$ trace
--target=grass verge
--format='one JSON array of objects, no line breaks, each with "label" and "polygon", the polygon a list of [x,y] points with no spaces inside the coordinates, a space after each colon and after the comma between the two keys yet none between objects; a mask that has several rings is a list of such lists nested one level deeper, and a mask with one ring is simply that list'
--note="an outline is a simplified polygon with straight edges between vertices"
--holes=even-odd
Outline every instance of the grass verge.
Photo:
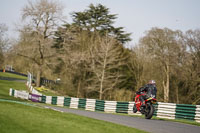
[{"label": "grass verge", "polygon": [[16,98],[9,96],[9,89],[12,88],[18,90],[26,90],[27,92],[27,88],[25,84],[26,83],[21,82],[11,81],[4,80],[0,80],[0,98],[3,99],[16,99]]},{"label": "grass verge", "polygon": [[[9,89],[12,88],[16,90],[23,90],[28,91],[28,89],[24,82],[10,81],[4,80],[0,80],[0,98],[9,99],[7,98],[12,99],[14,98],[8,97],[9,93]],[[54,96],[58,96],[59,94],[50,90],[45,91],[39,92],[42,93],[44,95]],[[2,73],[1,71],[0,73]],[[13,73],[12,75],[14,75]]]},{"label": "grass verge", "polygon": [[14,74],[5,72],[0,72],[0,76],[5,77],[15,78],[20,79],[27,80],[27,77]]},{"label": "grass verge", "polygon": [[[9,96],[9,89],[12,88],[18,90],[26,90],[27,92],[27,88],[25,84],[25,83],[13,81],[0,80],[0,99],[8,99],[13,100],[24,101],[24,100],[17,98],[17,99],[11,96]],[[176,119],[174,120],[161,118],[155,117],[151,118],[153,119],[160,120],[171,121],[183,123],[188,124],[200,126],[200,123],[190,120],[180,119]],[[46,95],[55,96],[59,95],[58,94],[51,92],[45,92]],[[118,114],[120,113],[116,114],[117,115],[128,115],[126,114]],[[145,118],[142,116],[132,116],[135,117],[140,117]],[[30,103],[30,101],[26,101],[29,103]],[[35,104],[39,104],[41,103],[37,103]],[[43,94],[45,93],[43,92],[42,92]],[[0,74],[2,73],[1,71]],[[12,75],[14,75],[13,73]]]},{"label": "grass verge", "polygon": [[40,108],[29,106],[27,106],[20,104],[4,102],[0,102],[0,110],[1,108],[0,115],[0,132],[3,133],[9,133],[13,132],[18,133],[36,133],[34,132],[41,133],[61,133],[65,132],[70,133],[120,133],[146,133],[143,131],[132,128],[120,125],[107,122],[93,119],[72,114],[64,113],[59,112],[48,109]]},{"label": "grass verge", "polygon": [[152,119],[160,120],[169,121],[177,122],[187,124],[193,125],[200,126],[200,123],[197,122],[192,120],[180,119],[171,119],[159,118],[154,116]]}]

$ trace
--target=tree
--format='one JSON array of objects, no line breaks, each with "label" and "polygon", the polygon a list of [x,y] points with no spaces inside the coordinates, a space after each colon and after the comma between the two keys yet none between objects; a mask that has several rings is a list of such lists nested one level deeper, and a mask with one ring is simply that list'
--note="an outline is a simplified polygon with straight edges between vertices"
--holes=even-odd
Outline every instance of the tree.
[{"label": "tree", "polygon": [[88,88],[92,91],[97,91],[99,94],[99,99],[102,99],[104,94],[107,92],[112,91],[113,91],[114,88],[118,88],[118,86],[117,85],[125,79],[121,77],[123,77],[124,76],[120,70],[121,67],[126,65],[124,61],[128,58],[124,55],[122,48],[123,49],[121,45],[113,38],[107,36],[102,38],[101,37],[97,39],[95,45],[90,49],[91,59],[90,70],[92,73],[91,77],[89,78],[89,82],[91,82],[91,84]]},{"label": "tree", "polygon": [[[63,8],[57,1],[40,0],[35,3],[34,3],[30,1],[28,3],[23,9],[22,13],[22,17],[23,21],[28,21],[28,22],[21,31],[23,35],[28,34],[29,38],[29,40],[26,39],[26,41],[23,45],[22,49],[18,51],[18,55],[28,59],[34,62],[34,63],[37,67],[37,80],[36,82],[37,86],[40,86],[40,80],[43,68],[48,59],[54,57],[54,55],[51,48],[51,43],[54,32],[58,25],[61,21]],[[29,51],[25,53],[24,55],[22,51]]]},{"label": "tree", "polygon": [[169,102],[169,96],[170,78],[170,72],[171,74],[173,67],[174,69],[174,65],[178,63],[178,59],[180,52],[180,47],[181,47],[178,40],[180,39],[180,32],[178,31],[173,31],[169,29],[166,28],[162,29],[156,28],[152,28],[151,30],[147,32],[146,36],[141,39],[141,44],[145,46],[147,54],[150,54],[153,61],[153,59],[157,60],[157,66],[160,66],[162,78],[164,78],[162,80],[164,92],[164,102]]},{"label": "tree", "polygon": [[99,3],[96,7],[92,4],[90,4],[88,9],[82,12],[75,12],[72,14],[73,20],[73,24],[77,25],[84,30],[87,30],[95,33],[98,32],[98,34],[104,35],[105,36],[107,34],[111,35],[116,38],[116,39],[122,43],[125,43],[131,40],[130,37],[130,33],[125,33],[125,31],[123,31],[123,27],[113,27],[114,21],[117,17],[116,18],[116,14],[109,14],[109,8],[107,8],[104,6],[100,4]]},{"label": "tree", "polygon": [[6,46],[8,42],[9,41],[5,38],[5,34],[8,29],[6,25],[4,24],[0,24],[0,67],[2,67],[4,60],[4,54]]},{"label": "tree", "polygon": [[[65,80],[66,81],[62,83],[65,88],[66,92],[67,91],[66,84],[70,84],[74,92],[75,92],[76,90],[76,96],[79,97],[86,97],[86,90],[84,85],[85,85],[87,73],[88,72],[86,68],[88,60],[89,54],[89,49],[92,45],[90,44],[94,44],[92,42],[91,36],[93,35],[89,35],[88,31],[81,30],[77,25],[67,24],[66,24],[61,27],[60,26],[56,32],[54,40],[54,44],[52,48],[56,49],[57,53],[57,60],[56,69],[55,73],[60,74],[61,78]],[[74,93],[71,95],[75,96],[75,94]]]},{"label": "tree", "polygon": [[[111,86],[114,82],[114,74],[116,77],[118,76],[118,80],[112,88],[105,90],[106,93],[102,94],[101,98],[107,98],[111,99],[115,98],[115,88],[122,89],[129,89],[129,92],[133,87],[133,77],[129,69],[128,64],[131,51],[124,48],[120,42],[110,36],[104,37],[103,36],[93,32],[85,30],[82,30],[79,26],[71,24],[67,24],[58,28],[56,34],[54,47],[59,55],[58,61],[61,62],[57,64],[57,73],[61,74],[63,79],[65,79],[65,82],[71,85],[73,84],[73,88],[77,91],[77,97],[90,97],[94,98],[99,97],[100,99],[99,92],[99,86],[100,81],[105,88],[109,81]],[[105,51],[109,53],[107,57],[110,63],[112,64],[113,69],[107,72],[106,79],[103,75],[104,82],[103,80],[99,81],[97,77],[100,73],[100,69],[103,69],[101,65],[97,62],[102,62],[105,54]],[[108,75],[113,75],[113,80],[107,80]],[[114,62],[115,58],[119,63],[123,64],[121,66]],[[109,69],[106,64],[106,70]],[[64,75],[71,78],[65,78]],[[106,48],[110,49],[106,51]],[[123,92],[128,92],[126,91],[120,91]],[[97,39],[92,39],[95,37]],[[116,65],[114,68],[114,63]],[[107,44],[106,41],[106,37],[107,39]],[[111,65],[107,65],[110,67]]]},{"label": "tree", "polygon": [[188,72],[189,72],[187,77],[188,79],[186,83],[188,87],[187,86],[188,90],[187,92],[188,94],[188,100],[189,98],[192,102],[192,104],[195,104],[200,103],[200,68],[200,30],[198,29],[194,30],[188,30],[185,35],[185,42],[188,49],[188,53],[189,57],[187,61],[187,67],[186,67]]}]

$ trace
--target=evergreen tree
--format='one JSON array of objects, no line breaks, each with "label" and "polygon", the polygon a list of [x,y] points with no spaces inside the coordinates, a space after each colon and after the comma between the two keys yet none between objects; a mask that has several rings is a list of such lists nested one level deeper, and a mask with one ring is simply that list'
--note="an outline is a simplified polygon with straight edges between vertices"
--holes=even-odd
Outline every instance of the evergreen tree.
[{"label": "evergreen tree", "polygon": [[108,34],[113,37],[114,37],[123,44],[131,40],[130,37],[130,33],[125,33],[125,31],[123,31],[123,27],[114,27],[113,25],[115,21],[114,21],[117,17],[116,18],[116,14],[110,14],[109,12],[109,8],[107,8],[104,6],[100,4],[99,3],[96,7],[92,4],[91,4],[88,9],[82,12],[75,12],[72,14],[73,20],[73,24],[77,25],[83,29],[81,30],[87,30],[96,33],[97,31],[100,35],[104,35]]}]

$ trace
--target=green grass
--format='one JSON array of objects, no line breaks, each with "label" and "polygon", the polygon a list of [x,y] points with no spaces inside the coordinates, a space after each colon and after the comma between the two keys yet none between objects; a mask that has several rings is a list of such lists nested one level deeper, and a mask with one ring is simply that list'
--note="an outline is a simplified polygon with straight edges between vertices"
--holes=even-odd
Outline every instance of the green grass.
[{"label": "green grass", "polygon": [[4,80],[0,80],[0,98],[3,99],[16,99],[16,98],[9,96],[9,89],[12,88],[18,90],[26,90],[27,92],[27,88],[25,84],[26,83],[21,82],[9,81]]},{"label": "green grass", "polygon": [[[25,83],[14,81],[0,80],[0,98],[4,98],[7,97],[8,93],[9,95],[9,89],[12,88],[16,90],[24,90],[28,91],[28,89],[25,84]],[[20,76],[15,74],[7,73],[0,72],[0,76],[4,77],[8,77],[22,79],[26,80],[28,78],[26,77]],[[46,90],[48,91],[39,92],[42,93],[43,95],[54,96],[58,96],[59,94],[50,90]]]},{"label": "green grass", "polygon": [[50,96],[59,96],[61,95],[57,93],[48,89],[49,90],[43,91],[37,91],[39,92],[43,94],[43,95]]},{"label": "green grass", "polygon": [[166,121],[170,121],[182,123],[187,124],[193,125],[200,126],[200,123],[197,122],[193,120],[179,119],[171,119],[159,118],[154,116],[152,119],[161,120]]},{"label": "green grass", "polygon": [[0,72],[0,76],[5,77],[15,78],[25,80],[27,80],[27,77],[14,74],[5,72]]},{"label": "green grass", "polygon": [[[30,106],[25,105],[16,103],[11,103],[3,101],[0,101],[0,133],[36,133],[34,132],[41,133],[61,133],[65,132],[72,133],[108,133],[146,133],[143,131],[128,127],[107,122],[93,119],[72,114],[58,112],[53,110]],[[0,99],[8,99],[12,100],[23,101],[24,100],[13,98],[15,97],[9,96],[9,89],[12,88],[18,90],[27,90],[25,83],[12,81],[0,80]],[[47,92],[49,93],[47,94],[53,94],[51,93]],[[23,103],[27,103],[27,100],[26,102]]]},{"label": "green grass", "polygon": [[[25,84],[26,83],[12,81],[0,80],[0,99],[9,99],[13,100],[24,101],[24,100],[17,98],[17,99],[11,96],[9,96],[9,89],[12,88],[18,90],[26,90],[27,92],[27,88]],[[154,117],[152,119],[160,120],[171,121],[183,123],[188,124],[200,126],[200,123],[194,121],[182,119],[177,119],[173,120],[169,119],[166,119]],[[60,94],[56,94],[55,92],[52,92],[49,90],[45,92],[40,92],[46,95],[52,96],[56,96]],[[135,117],[141,117],[145,118],[142,116],[132,116]],[[122,114],[115,114],[118,115],[124,115]],[[1,75],[3,73],[1,72],[0,72]],[[1,111],[1,107],[0,109]]]},{"label": "green grass", "polygon": [[120,125],[107,122],[93,119],[76,115],[67,113],[63,113],[55,111],[48,109],[41,108],[29,106],[27,106],[20,104],[4,102],[0,102],[0,133],[54,133],[65,133],[63,132],[72,133],[144,133],[144,132],[136,129]]}]

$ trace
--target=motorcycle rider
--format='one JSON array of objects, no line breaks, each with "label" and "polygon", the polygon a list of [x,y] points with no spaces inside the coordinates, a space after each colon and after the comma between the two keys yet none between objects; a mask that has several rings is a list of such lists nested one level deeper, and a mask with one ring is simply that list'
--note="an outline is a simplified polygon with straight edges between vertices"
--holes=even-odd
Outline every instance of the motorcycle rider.
[{"label": "motorcycle rider", "polygon": [[145,100],[149,98],[149,97],[156,98],[157,89],[156,86],[156,82],[154,80],[150,80],[149,83],[144,86],[140,88],[139,87],[139,91],[135,93],[140,94],[142,95],[139,97],[141,102],[142,102],[142,104],[140,110],[142,110],[145,106]]}]

